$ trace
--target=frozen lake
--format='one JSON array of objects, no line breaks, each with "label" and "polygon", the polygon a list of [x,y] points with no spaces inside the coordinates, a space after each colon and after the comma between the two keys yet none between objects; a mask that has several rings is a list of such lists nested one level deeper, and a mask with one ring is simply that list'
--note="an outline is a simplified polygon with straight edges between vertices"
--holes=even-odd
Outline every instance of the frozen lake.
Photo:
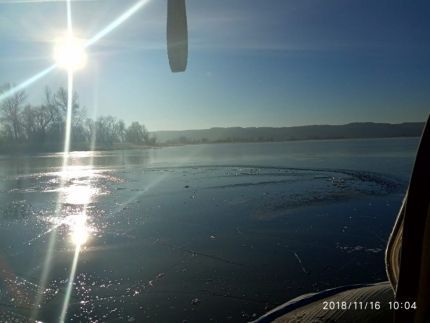
[{"label": "frozen lake", "polygon": [[[339,285],[386,280],[384,264],[384,248],[409,179],[418,142],[417,138],[311,141],[276,143],[198,145],[141,150],[72,153],[67,168],[63,169],[63,154],[52,154],[10,157],[0,155],[0,265],[2,278],[0,285],[0,320],[30,317],[49,322],[58,320],[65,300],[70,305],[66,319],[76,321],[142,321],[159,322],[246,321],[297,295]],[[75,258],[75,275],[71,275]]]}]

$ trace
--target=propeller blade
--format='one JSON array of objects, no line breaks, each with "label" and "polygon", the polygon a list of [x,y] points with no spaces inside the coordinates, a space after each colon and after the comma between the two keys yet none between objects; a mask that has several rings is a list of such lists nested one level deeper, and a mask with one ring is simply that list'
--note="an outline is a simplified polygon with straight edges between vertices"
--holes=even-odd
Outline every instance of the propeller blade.
[{"label": "propeller blade", "polygon": [[172,72],[181,72],[186,71],[188,55],[188,32],[185,0],[168,0],[167,27],[167,44],[169,63]]}]

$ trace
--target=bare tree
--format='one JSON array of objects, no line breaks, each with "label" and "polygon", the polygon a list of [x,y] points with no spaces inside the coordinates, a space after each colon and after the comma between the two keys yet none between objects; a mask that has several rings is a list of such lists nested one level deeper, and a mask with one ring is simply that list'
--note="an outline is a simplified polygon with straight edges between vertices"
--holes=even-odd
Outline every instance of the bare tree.
[{"label": "bare tree", "polygon": [[35,117],[35,112],[33,108],[29,105],[27,105],[24,109],[21,114],[21,119],[22,127],[24,131],[25,137],[27,140],[32,141],[34,137],[36,132]]},{"label": "bare tree", "polygon": [[[2,122],[3,126],[9,129],[10,135],[14,141],[18,141],[20,138],[22,127],[20,116],[22,105],[26,101],[27,96],[24,90],[20,90],[5,98],[1,103],[0,110],[1,108],[1,116],[0,121]],[[3,93],[9,91],[13,88],[10,84],[6,84],[0,92]]]},{"label": "bare tree", "polygon": [[123,143],[124,142],[126,141],[126,126],[123,120],[118,120],[115,125],[115,130],[116,136],[118,141]]},{"label": "bare tree", "polygon": [[[62,112],[64,116],[67,114],[68,98],[68,92],[64,87],[60,87],[55,93],[52,98],[53,100],[54,105]],[[75,113],[79,108],[78,100],[78,96],[76,92],[73,93],[72,102],[72,112]]]},{"label": "bare tree", "polygon": [[86,142],[92,144],[96,139],[96,124],[94,120],[90,118],[88,118],[84,121],[83,126],[83,135],[85,139]]},{"label": "bare tree", "polygon": [[149,138],[149,134],[144,125],[139,123],[140,122],[134,122],[127,128],[126,137],[128,142],[136,144],[146,144]]},{"label": "bare tree", "polygon": [[[45,89],[43,103],[39,106],[23,105],[27,97],[25,91],[17,91],[0,102],[0,144],[19,141],[30,143],[35,147],[46,149],[59,149],[64,140],[64,132],[67,113],[67,92],[63,87],[54,92],[49,88]],[[114,143],[128,143],[152,145],[156,144],[156,138],[150,136],[144,125],[138,122],[133,122],[128,128],[123,121],[110,116],[101,116],[95,121],[86,117],[86,110],[79,106],[77,93],[73,95],[72,109],[72,142],[78,147],[93,146],[96,142],[106,147],[111,147]],[[8,85],[3,88],[3,91],[9,91],[12,86]]]}]

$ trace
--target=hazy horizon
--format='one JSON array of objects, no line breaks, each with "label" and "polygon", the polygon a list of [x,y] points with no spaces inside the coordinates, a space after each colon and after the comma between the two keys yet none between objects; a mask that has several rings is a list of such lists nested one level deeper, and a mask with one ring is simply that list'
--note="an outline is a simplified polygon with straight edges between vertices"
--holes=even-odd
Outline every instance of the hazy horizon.
[{"label": "hazy horizon", "polygon": [[168,129],[164,129],[156,130],[148,129],[148,131],[152,132],[175,131],[199,130],[204,130],[220,128],[286,128],[297,127],[320,126],[342,126],[350,124],[358,123],[367,124],[365,123],[384,124],[389,124],[394,125],[412,123],[425,123],[427,120],[417,120],[419,121],[387,122],[361,121],[357,122],[358,121],[352,121],[343,123],[323,124],[302,124],[290,126],[287,125],[283,126],[260,125],[230,126],[210,126],[206,128],[200,128]]}]

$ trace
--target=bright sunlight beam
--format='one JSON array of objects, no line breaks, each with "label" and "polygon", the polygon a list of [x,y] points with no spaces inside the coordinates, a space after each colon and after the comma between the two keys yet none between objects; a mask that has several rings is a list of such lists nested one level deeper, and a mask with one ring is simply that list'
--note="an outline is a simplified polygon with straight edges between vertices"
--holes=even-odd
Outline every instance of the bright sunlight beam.
[{"label": "bright sunlight beam", "polygon": [[118,27],[145,5],[150,1],[148,0],[140,0],[126,11],[109,24],[90,39],[89,39],[85,45],[85,47],[91,46],[91,45],[95,43]]},{"label": "bright sunlight beam", "polygon": [[[63,161],[62,171],[67,170],[70,148],[70,142],[73,98],[73,75],[76,70],[84,67],[87,59],[85,49],[95,43],[118,27],[150,1],[148,0],[140,0],[89,40],[85,42],[74,37],[73,34],[72,19],[71,0],[66,0],[67,14],[67,31],[66,36],[58,40],[55,46],[54,53],[56,64],[49,68],[37,74],[11,90],[5,94],[0,94],[0,101],[44,76],[57,67],[61,67],[67,70],[68,78],[68,89],[67,112]],[[84,203],[84,212],[76,218],[71,234],[72,241],[75,246],[75,251],[74,255],[68,283],[59,320],[61,323],[65,322],[68,308],[71,296],[81,248],[87,241],[89,237],[89,233],[86,222],[87,219],[86,212],[87,203]],[[35,304],[31,314],[32,319],[36,317],[43,298],[43,292],[45,288],[50,270],[54,249],[56,237],[56,229],[54,226],[49,240],[47,253],[44,264]],[[61,206],[61,202],[58,198],[57,203],[56,215],[60,213]],[[62,176],[60,185],[63,189],[65,185],[65,180]]]},{"label": "bright sunlight beam", "polygon": [[26,80],[10,89],[6,92],[0,93],[0,102],[9,97],[13,95],[19,91],[24,89],[33,83],[42,78],[54,70],[57,66],[55,65],[51,65],[51,66],[45,69]]},{"label": "bright sunlight beam", "polygon": [[87,55],[85,51],[84,43],[85,42],[81,40],[68,33],[65,36],[57,40],[55,44],[54,53],[54,58],[57,66],[61,68],[65,69],[69,71],[75,71],[84,67],[85,67],[87,60]]}]

